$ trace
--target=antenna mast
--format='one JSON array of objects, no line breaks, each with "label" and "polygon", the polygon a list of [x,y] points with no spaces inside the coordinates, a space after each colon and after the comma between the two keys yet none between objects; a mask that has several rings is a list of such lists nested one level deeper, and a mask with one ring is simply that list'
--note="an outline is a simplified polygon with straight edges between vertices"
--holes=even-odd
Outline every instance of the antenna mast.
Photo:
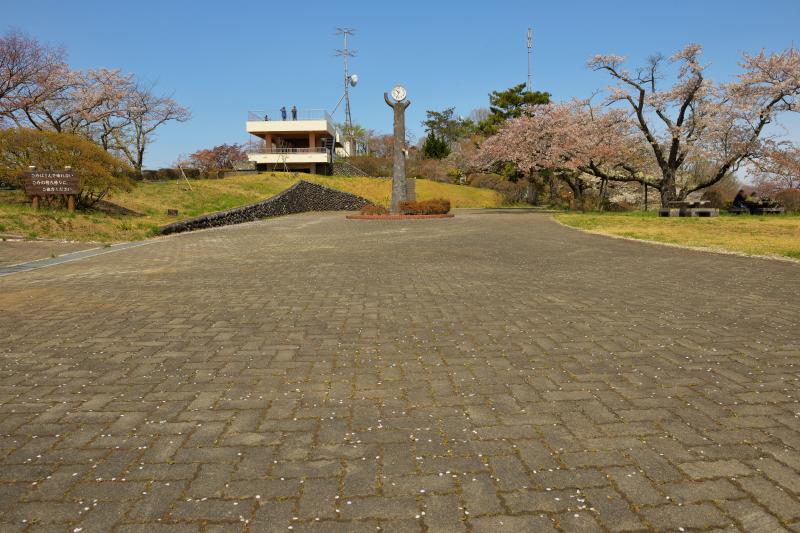
[{"label": "antenna mast", "polygon": [[532,49],[533,31],[529,26],[527,36],[528,60],[528,69],[527,88],[527,92],[532,92],[532,74],[531,67]]},{"label": "antenna mast", "polygon": [[338,27],[336,33],[338,35],[343,35],[344,39],[344,45],[343,49],[337,49],[336,54],[337,57],[343,57],[344,67],[344,79],[345,121],[345,129],[344,136],[349,142],[348,151],[348,155],[352,155],[350,152],[354,150],[354,137],[349,96],[349,90],[351,83],[351,79],[349,71],[348,58],[356,56],[356,50],[350,50],[348,47],[348,37],[354,35],[356,30],[352,28]]}]

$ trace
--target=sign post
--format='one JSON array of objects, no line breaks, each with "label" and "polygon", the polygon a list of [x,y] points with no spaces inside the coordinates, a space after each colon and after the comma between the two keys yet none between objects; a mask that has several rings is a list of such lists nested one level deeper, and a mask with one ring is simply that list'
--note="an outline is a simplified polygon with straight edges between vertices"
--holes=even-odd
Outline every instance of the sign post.
[{"label": "sign post", "polygon": [[75,198],[80,192],[79,178],[70,171],[32,171],[27,173],[23,177],[23,183],[26,194],[31,198],[31,205],[33,209],[38,209],[40,204],[40,197],[55,196],[55,195],[66,196],[67,202],[67,207],[69,212],[74,212],[75,208]]}]

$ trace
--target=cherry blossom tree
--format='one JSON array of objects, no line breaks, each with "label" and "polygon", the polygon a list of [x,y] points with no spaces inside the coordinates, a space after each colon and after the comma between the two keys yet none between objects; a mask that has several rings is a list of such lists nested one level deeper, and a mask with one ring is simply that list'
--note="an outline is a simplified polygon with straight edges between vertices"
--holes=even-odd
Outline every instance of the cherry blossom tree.
[{"label": "cherry blossom tree", "polygon": [[105,150],[128,160],[135,169],[141,170],[146,149],[154,138],[156,130],[170,121],[182,122],[190,118],[190,112],[170,97],[155,94],[153,87],[137,82],[133,75],[121,73],[118,69],[71,70],[65,61],[63,51],[50,48],[23,34],[11,31],[0,37],[0,126],[13,124],[18,127],[31,127],[38,130],[77,134],[96,142]]},{"label": "cherry blossom tree", "polygon": [[[769,138],[764,130],[783,112],[796,111],[800,94],[800,52],[793,47],[778,53],[768,54],[763,51],[754,55],[744,54],[740,63],[743,71],[732,83],[716,84],[706,78],[706,66],[701,63],[702,46],[692,43],[668,59],[658,55],[651,57],[644,66],[631,72],[623,68],[624,58],[613,55],[597,55],[589,61],[589,68],[607,72],[616,83],[611,89],[609,104],[621,103],[629,109],[631,121],[644,141],[657,170],[656,175],[631,163],[615,166],[615,172],[607,174],[600,168],[594,174],[618,181],[634,181],[649,185],[660,191],[662,205],[685,198],[689,193],[706,188],[718,182],[758,155]],[[692,161],[702,161],[713,166],[712,171],[698,181],[686,169]],[[672,86],[661,88],[666,62],[677,66],[677,80]]]},{"label": "cherry blossom tree", "polygon": [[582,206],[585,192],[590,186],[589,178],[623,175],[627,172],[624,166],[638,159],[634,145],[636,140],[631,134],[630,122],[624,112],[616,109],[600,111],[592,108],[589,103],[576,100],[568,103],[529,106],[521,117],[511,119],[493,136],[484,141],[472,159],[472,163],[480,169],[489,169],[501,163],[511,163],[526,176],[530,189],[538,187],[546,176],[554,177],[567,185],[572,192],[578,207]]},{"label": "cherry blossom tree", "polygon": [[754,160],[754,174],[756,183],[760,191],[765,194],[773,194],[780,191],[790,189],[800,189],[800,147],[787,142],[772,144],[765,150],[760,158]]},{"label": "cherry blossom tree", "polygon": [[42,93],[50,92],[54,83],[67,69],[63,50],[55,49],[46,46],[18,31],[11,31],[0,37],[0,124],[7,122],[15,123],[19,112],[34,98],[39,98]]},{"label": "cherry blossom tree", "polygon": [[53,72],[48,82],[32,89],[13,116],[17,124],[43,130],[47,129],[59,132],[80,134],[95,141],[102,130],[102,124],[109,117],[118,113],[125,98],[134,87],[132,75],[122,75],[118,69],[100,69],[83,72],[63,68]]},{"label": "cherry blossom tree", "polygon": [[224,144],[212,147],[213,148],[199,150],[189,155],[186,161],[179,162],[191,168],[195,168],[202,171],[233,169],[235,163],[247,161],[247,155],[242,145],[234,143],[232,145]]},{"label": "cherry blossom tree", "polygon": [[145,151],[154,138],[156,130],[165,124],[172,121],[183,122],[192,117],[188,109],[178,104],[172,97],[155,95],[151,86],[138,85],[125,98],[120,114],[123,125],[112,133],[114,140],[113,145],[138,172],[142,170]]}]

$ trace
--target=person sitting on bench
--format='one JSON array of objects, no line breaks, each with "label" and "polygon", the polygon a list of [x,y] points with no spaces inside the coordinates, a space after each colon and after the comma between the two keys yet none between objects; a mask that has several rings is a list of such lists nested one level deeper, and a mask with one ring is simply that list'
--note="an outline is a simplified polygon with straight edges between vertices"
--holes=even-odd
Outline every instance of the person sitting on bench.
[{"label": "person sitting on bench", "polygon": [[739,190],[736,196],[733,201],[732,206],[737,209],[748,209],[746,203],[746,199],[744,194],[744,190]]}]

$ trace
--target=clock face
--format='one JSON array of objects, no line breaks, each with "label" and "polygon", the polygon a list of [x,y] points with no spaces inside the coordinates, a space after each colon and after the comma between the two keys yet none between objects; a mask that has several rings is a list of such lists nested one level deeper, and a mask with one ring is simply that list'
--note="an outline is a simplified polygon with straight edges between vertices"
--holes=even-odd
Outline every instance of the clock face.
[{"label": "clock face", "polygon": [[398,85],[393,88],[391,93],[393,98],[398,102],[404,100],[406,97],[406,90],[402,85]]}]

